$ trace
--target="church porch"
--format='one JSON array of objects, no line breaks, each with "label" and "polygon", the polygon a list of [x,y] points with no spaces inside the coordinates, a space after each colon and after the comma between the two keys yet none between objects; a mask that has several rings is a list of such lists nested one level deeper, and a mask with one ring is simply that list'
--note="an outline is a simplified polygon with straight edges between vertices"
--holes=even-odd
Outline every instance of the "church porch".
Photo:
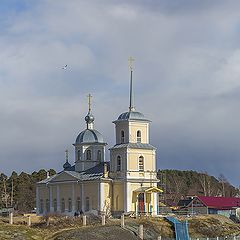
[{"label": "church porch", "polygon": [[136,216],[139,215],[152,215],[154,216],[158,214],[158,194],[163,192],[162,190],[156,187],[141,187],[133,191],[133,197],[135,204],[135,212]]}]

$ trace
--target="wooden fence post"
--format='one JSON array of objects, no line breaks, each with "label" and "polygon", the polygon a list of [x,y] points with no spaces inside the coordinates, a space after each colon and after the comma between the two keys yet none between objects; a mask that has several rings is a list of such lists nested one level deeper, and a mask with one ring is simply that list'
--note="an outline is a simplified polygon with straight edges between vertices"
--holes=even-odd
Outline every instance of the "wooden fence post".
[{"label": "wooden fence post", "polygon": [[87,215],[83,215],[82,217],[83,219],[83,226],[86,226],[87,225],[86,216]]},{"label": "wooden fence post", "polygon": [[139,238],[142,240],[143,240],[143,225],[140,225],[139,228]]},{"label": "wooden fence post", "polygon": [[9,215],[9,222],[12,226],[13,222],[13,215],[12,211]]},{"label": "wooden fence post", "polygon": [[125,224],[125,220],[124,222],[125,218],[124,220],[124,214],[122,214],[121,217],[121,227],[124,228]]},{"label": "wooden fence post", "polygon": [[30,228],[31,224],[31,216],[28,216],[27,226],[28,225]]},{"label": "wooden fence post", "polygon": [[106,223],[106,217],[104,213],[102,216],[102,225],[105,225]]}]

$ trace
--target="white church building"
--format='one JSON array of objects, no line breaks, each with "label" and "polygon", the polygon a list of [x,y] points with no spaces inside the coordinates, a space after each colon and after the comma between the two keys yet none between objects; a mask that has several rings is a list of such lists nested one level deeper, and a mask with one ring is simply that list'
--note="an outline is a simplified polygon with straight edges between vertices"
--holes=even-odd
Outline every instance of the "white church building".
[{"label": "white church building", "polygon": [[54,214],[54,213],[73,216],[76,212],[93,213],[98,214],[105,213],[114,215],[118,215],[122,213],[145,214],[157,215],[158,211],[158,194],[163,191],[157,187],[158,181],[156,167],[156,148],[150,144],[149,127],[150,121],[141,113],[137,111],[133,105],[132,82],[132,67],[130,67],[131,78],[130,79],[130,102],[128,111],[120,114],[118,118],[114,121],[116,142],[110,149],[110,160],[105,159],[105,149],[107,145],[101,133],[95,129],[94,124],[95,119],[92,113],[91,106],[91,97],[89,94],[89,107],[87,115],[85,118],[86,124],[86,129],[79,133],[74,144],[75,152],[75,162],[72,166],[68,160],[68,152],[66,152],[66,161],[63,166],[63,170],[55,175],[47,178],[37,183],[36,190],[36,206],[38,215]]}]

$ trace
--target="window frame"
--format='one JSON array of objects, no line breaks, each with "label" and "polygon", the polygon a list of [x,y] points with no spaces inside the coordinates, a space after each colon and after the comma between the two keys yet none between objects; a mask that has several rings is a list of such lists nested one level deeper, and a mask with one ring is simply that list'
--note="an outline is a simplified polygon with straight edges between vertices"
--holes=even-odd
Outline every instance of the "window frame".
[{"label": "window frame", "polygon": [[54,212],[57,212],[57,199],[55,197],[53,201],[53,206]]},{"label": "window frame", "polygon": [[68,198],[68,212],[72,212],[72,208],[73,210],[72,205],[72,199],[70,198]]},{"label": "window frame", "polygon": [[137,133],[137,143],[141,143],[142,141],[141,142],[142,138],[142,134],[140,130],[138,130]]},{"label": "window frame", "polygon": [[103,151],[99,150],[97,152],[97,161],[101,162],[102,160],[102,152]]},{"label": "window frame", "polygon": [[61,200],[61,212],[64,213],[65,211],[65,199],[63,197]]},{"label": "window frame", "polygon": [[81,159],[81,150],[78,150],[77,153],[77,161],[80,161]]},{"label": "window frame", "polygon": [[86,160],[92,160],[92,151],[89,149],[87,149],[86,152]]},{"label": "window frame", "polygon": [[125,134],[124,130],[121,130],[120,135],[120,140],[121,144],[124,143],[125,143]]},{"label": "window frame", "polygon": [[117,172],[120,172],[122,168],[122,163],[121,156],[118,155],[117,158],[117,167],[116,168]]},{"label": "window frame", "polygon": [[141,154],[141,156],[139,156],[138,161],[138,168],[140,172],[144,172],[144,158]]}]

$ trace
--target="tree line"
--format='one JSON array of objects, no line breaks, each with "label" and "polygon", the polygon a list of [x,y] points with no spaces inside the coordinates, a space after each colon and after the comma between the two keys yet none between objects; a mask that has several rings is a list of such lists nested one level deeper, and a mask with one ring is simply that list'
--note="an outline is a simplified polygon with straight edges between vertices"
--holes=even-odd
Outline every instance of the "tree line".
[{"label": "tree line", "polygon": [[[5,208],[9,208],[13,207],[15,209],[23,212],[30,211],[34,209],[36,205],[36,183],[46,178],[47,176],[47,170],[42,169],[37,172],[35,171],[30,174],[22,172],[18,175],[14,170],[9,178],[5,173],[0,173],[0,209]],[[50,176],[56,174],[55,170],[52,169],[48,170]]]},{"label": "tree line", "polygon": [[173,203],[177,203],[180,199],[185,198],[188,196],[195,196],[197,195],[212,196],[235,197],[240,196],[239,188],[237,188],[230,184],[224,175],[220,174],[218,178],[211,176],[206,172],[187,171],[171,170],[158,170],[158,177],[160,181],[158,186],[164,190],[163,196],[162,197],[164,201]]},{"label": "tree line", "polygon": [[[164,192],[161,197],[163,202],[171,204],[177,203],[179,199],[194,195],[215,196],[235,197],[240,195],[239,189],[231,185],[224,176],[223,174],[220,174],[218,178],[211,176],[206,172],[201,173],[194,171],[164,170],[159,170],[157,175],[160,181],[158,186],[164,190]],[[55,170],[51,169],[47,171],[42,169],[37,172],[35,171],[30,174],[23,172],[18,174],[14,171],[9,177],[1,172],[0,175],[0,209],[5,208],[13,207],[21,212],[32,211],[36,205],[36,183],[46,178],[48,171],[50,176],[56,174]]]}]

